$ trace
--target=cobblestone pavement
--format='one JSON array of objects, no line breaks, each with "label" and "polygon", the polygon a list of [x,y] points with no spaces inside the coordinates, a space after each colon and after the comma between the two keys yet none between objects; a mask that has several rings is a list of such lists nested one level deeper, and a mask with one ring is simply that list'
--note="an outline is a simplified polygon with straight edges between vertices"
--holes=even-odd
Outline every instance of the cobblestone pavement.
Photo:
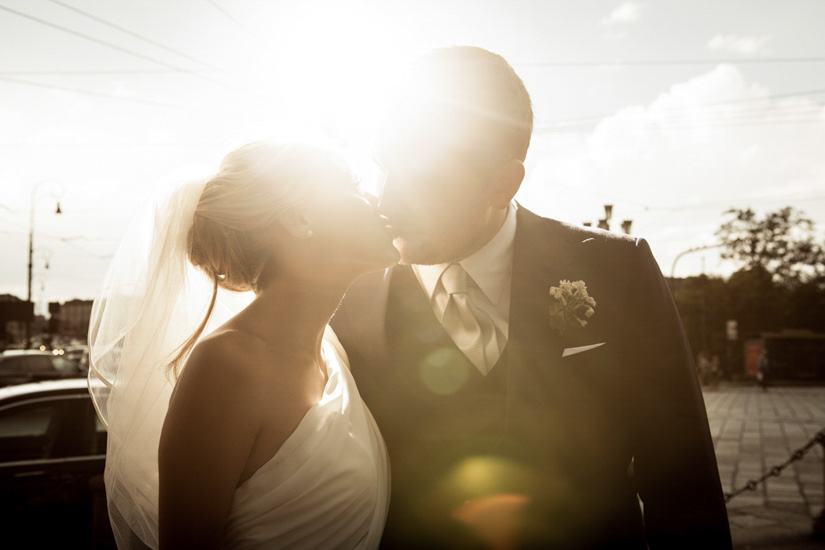
[{"label": "cobblestone pavement", "polygon": [[[724,385],[717,390],[705,389],[704,396],[717,457],[723,491],[727,492],[740,487],[787,460],[794,451],[809,441],[817,432],[825,427],[825,387],[771,387],[765,392],[756,387]],[[825,503],[823,499],[823,451],[821,445],[816,445],[800,460],[787,467],[779,477],[770,478],[756,489],[736,496],[727,504],[734,544],[734,548],[825,549],[825,542],[811,539],[813,517],[819,516]]]}]

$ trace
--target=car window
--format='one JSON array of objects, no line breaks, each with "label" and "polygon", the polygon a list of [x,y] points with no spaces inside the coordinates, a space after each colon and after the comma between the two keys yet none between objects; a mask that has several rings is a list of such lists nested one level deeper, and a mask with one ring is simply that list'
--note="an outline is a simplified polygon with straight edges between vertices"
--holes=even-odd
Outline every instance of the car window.
[{"label": "car window", "polygon": [[22,357],[5,357],[0,359],[0,372],[5,373],[21,373],[26,371],[25,365]]},{"label": "car window", "polygon": [[92,407],[93,416],[95,424],[95,431],[93,439],[94,441],[92,454],[106,454],[107,436],[107,432],[94,409]]},{"label": "car window", "polygon": [[68,360],[64,358],[60,357],[55,357],[51,359],[53,367],[59,372],[69,374],[79,374],[79,369],[75,364]]},{"label": "car window", "polygon": [[0,460],[7,461],[47,458],[51,450],[57,434],[55,429],[67,408],[67,403],[63,400],[51,400],[13,406],[0,411]]},{"label": "car window", "polygon": [[105,455],[106,451],[107,435],[106,429],[100,421],[90,399],[85,399],[83,405],[84,417],[82,426],[83,432],[82,445],[78,446],[77,453],[79,456],[100,455]]},{"label": "car window", "polygon": [[54,369],[52,366],[52,362],[50,357],[42,355],[31,355],[25,357],[27,368],[34,373],[53,373]]}]

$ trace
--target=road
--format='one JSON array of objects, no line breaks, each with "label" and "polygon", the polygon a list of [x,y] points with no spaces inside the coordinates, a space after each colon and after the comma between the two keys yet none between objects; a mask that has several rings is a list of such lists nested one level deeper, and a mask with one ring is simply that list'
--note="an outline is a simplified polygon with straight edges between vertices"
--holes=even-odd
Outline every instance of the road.
[{"label": "road", "polygon": [[[724,492],[730,492],[788,459],[793,452],[807,442],[825,427],[825,387],[771,387],[766,392],[751,386],[722,386],[717,390],[705,389],[704,395]],[[755,490],[734,497],[728,505],[734,548],[817,549],[825,549],[825,541],[812,540],[812,520],[823,511],[823,471],[823,447],[816,444],[803,459],[792,464],[778,477],[771,478]]]}]

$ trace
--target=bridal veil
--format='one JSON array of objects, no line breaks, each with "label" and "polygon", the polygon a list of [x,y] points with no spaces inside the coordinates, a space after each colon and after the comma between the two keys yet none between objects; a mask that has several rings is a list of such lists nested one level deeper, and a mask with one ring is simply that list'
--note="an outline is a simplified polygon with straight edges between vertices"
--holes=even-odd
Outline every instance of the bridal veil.
[{"label": "bridal veil", "polygon": [[[108,431],[107,462],[104,476],[113,531],[119,548],[158,547],[158,446],[160,433],[175,380],[167,366],[179,348],[195,331],[205,317],[213,292],[213,282],[189,263],[187,256],[187,238],[201,194],[208,178],[178,175],[160,184],[154,199],[140,208],[119,247],[104,280],[103,288],[94,301],[89,330],[90,359],[89,388],[98,414]],[[214,310],[204,334],[225,321],[252,300],[251,293],[237,294],[220,290]]]}]

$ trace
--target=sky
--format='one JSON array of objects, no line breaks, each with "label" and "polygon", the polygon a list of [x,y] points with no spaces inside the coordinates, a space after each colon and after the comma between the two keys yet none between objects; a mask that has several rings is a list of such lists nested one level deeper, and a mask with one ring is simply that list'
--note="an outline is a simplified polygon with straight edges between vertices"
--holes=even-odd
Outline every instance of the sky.
[{"label": "sky", "polygon": [[507,0],[322,1],[232,0],[0,0],[0,292],[26,296],[29,228],[34,227],[34,297],[41,312],[47,302],[93,298],[133,212],[166,174],[192,164],[214,172],[222,156],[234,147],[258,139],[326,139],[344,147],[368,188],[375,183],[369,145],[390,84],[406,63],[431,48],[453,44],[477,45],[502,54],[522,77],[533,99],[536,129],[526,163],[527,175],[516,200],[539,214],[575,223],[595,222],[604,215],[604,204],[613,204],[612,229],[632,219],[632,234],[648,239],[664,275],[729,274],[737,268],[712,249],[680,255],[691,248],[715,245],[714,233],[730,208],[752,208],[761,213],[793,205],[813,219],[822,235],[825,223],[825,3],[818,0],[647,0]]}]

